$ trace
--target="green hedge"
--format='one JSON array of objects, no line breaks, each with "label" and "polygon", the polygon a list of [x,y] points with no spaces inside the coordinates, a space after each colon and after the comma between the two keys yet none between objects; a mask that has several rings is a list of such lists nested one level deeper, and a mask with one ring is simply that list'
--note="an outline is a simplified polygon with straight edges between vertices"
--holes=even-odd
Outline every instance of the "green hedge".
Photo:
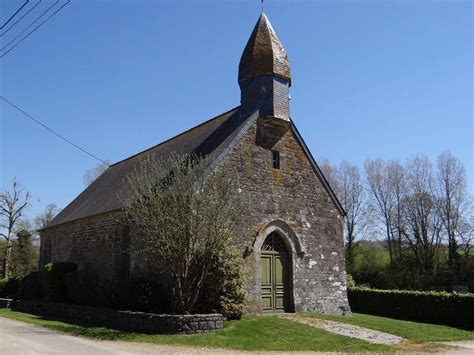
[{"label": "green hedge", "polygon": [[33,300],[42,299],[44,295],[43,288],[43,284],[42,273],[38,272],[32,272],[27,275],[20,280],[20,298],[24,300]]},{"label": "green hedge", "polygon": [[160,285],[144,278],[125,278],[117,280],[102,280],[98,286],[98,291],[100,295],[100,302],[102,306],[115,309],[159,313],[168,313],[171,311],[168,306],[169,302],[166,296],[166,292]]},{"label": "green hedge", "polygon": [[171,311],[167,306],[169,302],[166,296],[167,292],[158,284],[144,278],[134,278],[130,277],[126,278],[109,280],[100,280],[95,274],[85,271],[69,272],[65,277],[66,288],[69,300],[76,304],[81,305],[107,308],[131,311],[137,311],[159,313],[168,313]]},{"label": "green hedge", "polygon": [[42,279],[44,291],[44,296],[46,301],[51,302],[64,302],[69,300],[66,285],[66,274],[77,271],[77,264],[72,263],[68,262],[55,262],[53,263],[49,263],[45,265]]},{"label": "green hedge", "polygon": [[348,290],[348,297],[352,311],[400,319],[439,324],[443,324],[461,328],[474,329],[474,294],[461,294],[441,292],[410,291],[396,290],[382,290],[363,288],[353,288]]},{"label": "green hedge", "polygon": [[19,280],[14,278],[9,278],[11,279],[0,279],[0,298],[18,298],[19,290],[20,286]]}]

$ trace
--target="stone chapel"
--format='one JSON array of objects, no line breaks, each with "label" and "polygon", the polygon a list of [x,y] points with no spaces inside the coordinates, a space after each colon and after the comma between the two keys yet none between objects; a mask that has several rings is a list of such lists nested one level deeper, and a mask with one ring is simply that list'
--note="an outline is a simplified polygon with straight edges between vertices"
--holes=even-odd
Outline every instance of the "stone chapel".
[{"label": "stone chapel", "polygon": [[70,261],[78,264],[79,268],[90,270],[105,278],[117,278],[136,275],[136,261],[129,251],[134,236],[117,221],[122,209],[119,195],[128,189],[126,178],[148,154],[165,158],[173,153],[209,156],[214,165],[231,164],[238,167],[237,179],[249,206],[245,224],[235,243],[241,252],[247,295],[247,311],[252,312],[283,312],[306,311],[334,314],[346,314],[350,311],[347,299],[343,236],[343,220],[345,212],[318,166],[291,117],[289,89],[292,84],[290,67],[287,54],[266,15],[262,13],[252,32],[241,57],[238,72],[238,81],[241,91],[240,105],[157,145],[112,165],[53,219],[41,232],[40,268],[50,261]]}]

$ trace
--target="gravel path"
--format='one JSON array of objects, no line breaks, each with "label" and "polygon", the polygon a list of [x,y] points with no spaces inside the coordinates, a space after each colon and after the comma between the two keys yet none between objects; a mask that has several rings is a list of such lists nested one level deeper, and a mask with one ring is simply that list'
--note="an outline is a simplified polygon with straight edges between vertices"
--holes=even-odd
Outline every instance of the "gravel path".
[{"label": "gravel path", "polygon": [[362,340],[375,344],[392,345],[397,345],[406,340],[404,338],[383,332],[343,323],[333,321],[293,315],[283,315],[284,318],[303,324],[318,328],[329,332]]},{"label": "gravel path", "polygon": [[458,348],[469,350],[474,354],[474,340],[465,340],[463,341],[452,341],[436,342],[439,344],[451,346]]}]

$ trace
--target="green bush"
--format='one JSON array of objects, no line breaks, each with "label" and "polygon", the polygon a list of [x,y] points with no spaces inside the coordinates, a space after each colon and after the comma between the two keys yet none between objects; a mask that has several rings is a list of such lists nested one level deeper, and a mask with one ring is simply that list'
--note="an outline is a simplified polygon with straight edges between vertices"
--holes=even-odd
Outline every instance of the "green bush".
[{"label": "green bush", "polygon": [[0,297],[9,298],[18,298],[20,285],[19,280],[14,278],[10,278],[8,279],[4,279],[0,280]]},{"label": "green bush", "polygon": [[161,286],[149,280],[142,278],[126,278],[115,280],[105,280],[100,282],[98,286],[97,294],[99,298],[98,304],[108,308],[123,310],[148,312],[161,313],[169,311],[167,307],[168,302],[166,294]]},{"label": "green bush", "polygon": [[241,258],[234,245],[230,246],[218,256],[213,264],[213,268],[210,270],[196,309],[197,313],[206,313],[213,312],[222,313],[228,319],[240,319],[244,313],[246,293],[244,287],[244,281],[241,266]]},{"label": "green bush", "polygon": [[347,274],[346,277],[346,283],[348,288],[353,288],[357,285],[356,284],[351,274]]},{"label": "green bush", "polygon": [[353,288],[348,290],[348,295],[350,304],[352,311],[400,319],[447,325],[469,329],[474,329],[474,294],[461,294],[441,292],[410,291],[394,290],[382,290],[362,288]]},{"label": "green bush", "polygon": [[95,274],[87,271],[80,271],[76,272],[71,272],[65,275],[65,281],[68,299],[74,303],[80,305],[109,308],[122,310],[160,313],[170,311],[166,308],[167,302],[166,294],[160,286],[156,283],[144,278],[131,278],[100,280]]},{"label": "green bush", "polygon": [[0,279],[0,297],[3,297],[3,294],[5,286],[8,280],[6,279]]},{"label": "green bush", "polygon": [[71,272],[65,275],[65,281],[68,299],[74,303],[79,305],[96,306],[101,306],[102,299],[99,287],[99,281],[95,274],[87,271],[80,271],[76,272]]},{"label": "green bush", "polygon": [[222,284],[219,301],[219,311],[228,319],[240,319],[244,313],[245,309],[246,292],[244,288],[244,283],[243,274],[241,268],[241,258],[236,249],[234,248],[227,251],[227,255],[223,255],[219,270],[220,272],[219,277]]},{"label": "green bush", "polygon": [[51,302],[64,302],[69,300],[67,290],[65,279],[67,274],[73,272],[77,271],[77,264],[72,263],[68,262],[55,262],[53,263],[48,263],[44,268],[43,280],[43,284],[45,300]]},{"label": "green bush", "polygon": [[27,300],[42,299],[44,295],[43,290],[42,275],[38,272],[32,272],[25,276],[20,282],[20,295],[21,299]]}]

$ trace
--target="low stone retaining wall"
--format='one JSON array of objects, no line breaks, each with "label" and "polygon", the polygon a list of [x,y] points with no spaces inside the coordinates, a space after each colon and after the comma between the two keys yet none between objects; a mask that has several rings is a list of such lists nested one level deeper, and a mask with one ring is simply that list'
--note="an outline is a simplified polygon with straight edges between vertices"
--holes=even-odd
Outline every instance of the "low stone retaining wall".
[{"label": "low stone retaining wall", "polygon": [[0,298],[0,308],[10,308],[11,305],[13,301],[12,299],[2,298]]},{"label": "low stone retaining wall", "polygon": [[31,301],[15,300],[10,307],[14,310],[47,317],[58,318],[64,320],[89,324],[120,330],[152,334],[191,334],[212,332],[223,327],[223,316],[219,314],[168,315],[155,314],[139,312],[120,311],[67,304],[49,303],[37,301]]}]

